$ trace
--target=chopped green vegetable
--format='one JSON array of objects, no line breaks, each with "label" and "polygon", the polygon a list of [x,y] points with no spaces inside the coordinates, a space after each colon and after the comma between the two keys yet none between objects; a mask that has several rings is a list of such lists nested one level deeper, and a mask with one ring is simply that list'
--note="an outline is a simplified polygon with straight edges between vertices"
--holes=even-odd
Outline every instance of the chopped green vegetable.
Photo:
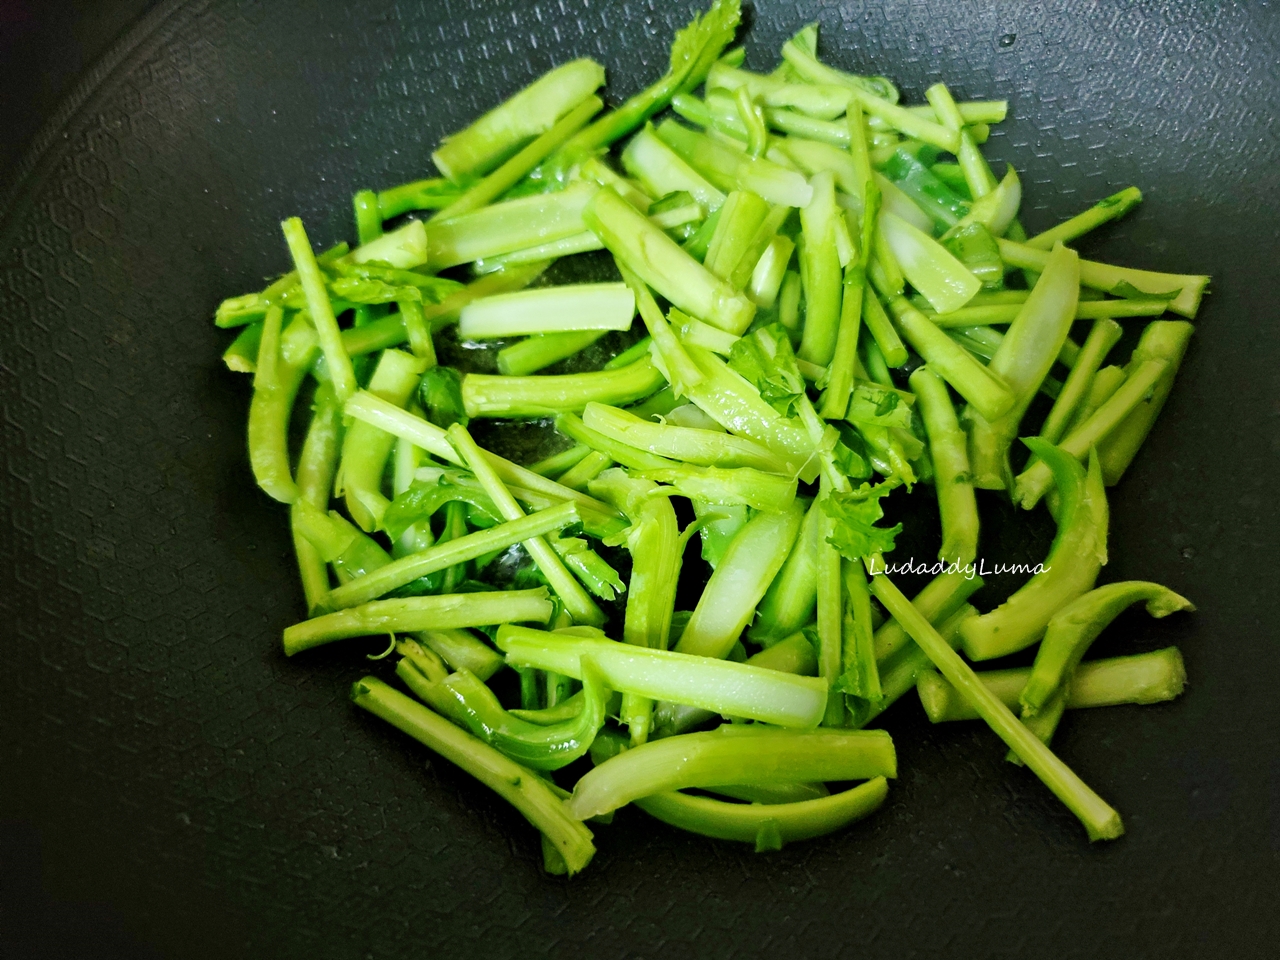
[{"label": "chopped green vegetable", "polygon": [[[1086,662],[1078,665],[1067,688],[1066,705],[1068,709],[1092,708],[1128,704],[1150,704],[1168,701],[1181,695],[1186,685],[1186,670],[1178,647],[1170,647],[1146,653]],[[932,723],[979,719],[978,715],[952,685],[933,670],[920,673],[917,688],[925,711]],[[1011,709],[1019,707],[1019,696],[1031,671],[1030,667],[976,673],[986,687]]]},{"label": "chopped green vegetable", "polygon": [[1065,604],[1092,588],[1100,569],[1107,559],[1108,508],[1096,452],[1090,455],[1087,473],[1070,453],[1034,438],[1023,440],[1051,473],[1059,495],[1058,532],[1047,558],[1032,578],[995,610],[967,622],[962,629],[965,653],[971,660],[985,660],[1019,651],[1040,639],[1051,619]]}]

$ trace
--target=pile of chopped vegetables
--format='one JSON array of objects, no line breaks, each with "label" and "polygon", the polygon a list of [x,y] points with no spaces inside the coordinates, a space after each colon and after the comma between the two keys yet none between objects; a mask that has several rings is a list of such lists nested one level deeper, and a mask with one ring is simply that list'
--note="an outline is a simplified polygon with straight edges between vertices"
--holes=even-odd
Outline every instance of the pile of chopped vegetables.
[{"label": "pile of chopped vegetables", "polygon": [[[590,828],[628,803],[673,826],[766,849],[839,829],[877,809],[897,771],[894,743],[874,722],[912,689],[933,722],[981,718],[1083,823],[1091,839],[1119,837],[1122,818],[1049,749],[1064,709],[1170,700],[1186,679],[1177,648],[1082,663],[1090,644],[1121,611],[1140,600],[1156,618],[1192,606],[1172,591],[1147,581],[1094,585],[1107,556],[1107,486],[1119,482],[1157,418],[1189,343],[1193,319],[1208,280],[1084,261],[1067,245],[1142,199],[1131,187],[1032,237],[1018,221],[1022,185],[1012,166],[998,179],[979,149],[1006,113],[1005,101],[957,102],[941,83],[908,108],[889,79],[851,75],[820,61],[814,24],[783,44],[781,64],[768,75],[743,69],[738,0],[719,0],[675,37],[668,74],[612,110],[599,98],[605,68],[586,58],[557,67],[438,146],[437,177],[354,197],[357,242],[316,253],[299,219],[282,224],[294,271],[217,309],[217,326],[240,330],[224,361],[254,378],[247,430],[252,470],[263,492],[288,505],[308,617],[283,631],[286,655],[350,637],[389,638],[382,670],[355,683],[352,700],[439,753],[509,800],[540,831],[548,871],[577,873],[595,853]],[[1002,492],[1028,511],[1044,503],[1059,531],[1037,572],[995,609],[978,612],[979,489]],[[940,573],[910,600],[885,571],[901,527],[884,523],[884,498],[930,484],[941,516]],[[488,420],[518,420],[558,441],[545,459],[520,464],[480,445]],[[1148,323],[1126,363],[1104,366],[1128,317]],[[976,673],[972,665],[1038,646],[1033,665]],[[597,282],[550,283],[571,257]],[[310,406],[304,441],[291,452],[291,423]],[[437,363],[447,350],[492,364]]]}]

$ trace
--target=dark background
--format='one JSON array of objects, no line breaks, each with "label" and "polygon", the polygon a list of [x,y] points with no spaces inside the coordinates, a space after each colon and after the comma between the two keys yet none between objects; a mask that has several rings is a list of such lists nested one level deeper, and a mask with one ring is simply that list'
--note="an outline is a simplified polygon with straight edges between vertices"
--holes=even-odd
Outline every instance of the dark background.
[{"label": "dark background", "polygon": [[[321,245],[349,234],[349,193],[424,176],[431,144],[548,67],[573,55],[594,55],[609,68],[613,102],[661,74],[672,29],[688,20],[687,3],[425,3],[220,0],[162,5],[78,94],[75,83],[148,2],[0,2],[0,167],[11,203],[0,226],[1,598],[5,693],[0,699],[0,951],[5,957],[545,955],[630,956],[1274,956],[1280,838],[1280,712],[1276,705],[1276,470],[1280,456],[1275,296],[1279,22],[1266,3],[758,3],[747,66],[771,68],[783,38],[812,18],[823,22],[822,54],[841,67],[890,74],[914,102],[938,78],[964,97],[1008,97],[1013,111],[986,151],[1024,173],[1024,218],[1033,232],[1132,182],[1148,196],[1140,209],[1081,245],[1099,259],[1215,276],[1180,382],[1147,446],[1113,496],[1112,559],[1103,579],[1153,578],[1193,598],[1200,612],[1157,623],[1127,614],[1096,647],[1100,656],[1179,644],[1192,681],[1180,702],[1068,716],[1054,748],[1123,813],[1130,833],[1116,844],[1089,847],[1074,819],[978,725],[930,729],[909,701],[887,716],[902,766],[885,809],[860,827],[770,856],[677,834],[630,810],[596,831],[600,854],[573,882],[542,876],[534,834],[503,804],[393,731],[351,711],[344,691],[366,667],[357,643],[286,662],[277,652],[279,629],[298,614],[284,512],[253,492],[242,448],[246,385],[220,369],[212,306],[285,265],[276,221],[297,212]],[[69,94],[75,100],[23,165],[17,159]],[[983,503],[987,531],[1017,528],[995,500]]]}]

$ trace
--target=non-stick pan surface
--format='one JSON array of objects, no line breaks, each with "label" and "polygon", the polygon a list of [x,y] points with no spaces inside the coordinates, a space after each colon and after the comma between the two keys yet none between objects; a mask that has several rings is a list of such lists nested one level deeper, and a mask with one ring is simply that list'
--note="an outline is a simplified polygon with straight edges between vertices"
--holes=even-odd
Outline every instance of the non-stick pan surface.
[{"label": "non-stick pan surface", "polygon": [[141,24],[39,142],[12,188],[0,238],[0,409],[2,415],[0,818],[37,833],[49,895],[107,904],[135,940],[173,957],[639,956],[1273,957],[1280,844],[1280,726],[1274,549],[1280,437],[1276,292],[1280,17],[1265,3],[758,3],[749,17],[748,65],[768,69],[789,32],[818,19],[824,56],[844,68],[892,75],[913,100],[940,78],[965,97],[1008,97],[1013,110],[987,150],[1024,174],[1026,223],[1034,232],[1131,182],[1148,197],[1139,210],[1080,245],[1089,255],[1155,269],[1212,273],[1215,282],[1177,388],[1136,464],[1112,494],[1113,532],[1105,579],[1152,578],[1194,599],[1200,611],[1155,623],[1135,613],[1116,624],[1098,654],[1181,646],[1191,677],[1188,694],[1172,704],[1072,714],[1054,745],[1127,819],[1126,838],[1089,847],[1076,821],[979,724],[930,728],[911,699],[887,714],[902,766],[885,809],[854,829],[768,855],[677,833],[630,809],[597,831],[599,856],[572,882],[543,875],[535,836],[513,811],[438,758],[346,703],[348,683],[369,668],[357,643],[284,660],[278,631],[301,613],[283,510],[254,489],[243,449],[248,383],[222,369],[212,306],[286,266],[278,220],[301,214],[318,244],[349,237],[349,194],[426,175],[435,142],[558,61],[589,54],[607,65],[614,101],[662,73],[670,36],[692,11],[687,2],[214,0],[164,5]]}]

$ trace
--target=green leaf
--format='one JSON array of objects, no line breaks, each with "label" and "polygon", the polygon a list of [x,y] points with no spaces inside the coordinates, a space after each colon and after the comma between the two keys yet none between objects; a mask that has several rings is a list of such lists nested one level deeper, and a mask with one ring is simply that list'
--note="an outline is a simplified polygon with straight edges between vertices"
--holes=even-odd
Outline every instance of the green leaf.
[{"label": "green leaf", "polygon": [[882,417],[894,410],[902,400],[897,393],[886,391],[880,402],[876,405],[874,413],[876,417]]},{"label": "green leaf", "polygon": [[839,435],[839,439],[833,449],[832,454],[836,467],[846,476],[854,480],[864,480],[870,477],[872,473],[865,442],[859,433],[851,425],[847,424],[836,424]]},{"label": "green leaf", "polygon": [[329,282],[328,287],[333,297],[353,303],[362,304],[378,304],[395,302],[405,300],[419,301],[423,299],[422,292],[417,286],[396,286],[377,279],[354,277],[339,277]]},{"label": "green leaf", "polygon": [[437,426],[446,429],[454,423],[459,423],[465,426],[468,422],[461,394],[462,374],[454,368],[445,366],[437,366],[428,370],[423,377],[419,390],[419,399],[426,411],[427,419]]},{"label": "green leaf", "polygon": [[789,418],[796,415],[796,403],[805,392],[805,383],[797,368],[789,337],[784,327],[776,323],[758,329],[734,342],[727,364],[757,388],[762,398],[783,416]]},{"label": "green leaf", "polygon": [[427,521],[448,502],[459,501],[466,502],[474,513],[489,521],[486,526],[498,522],[499,513],[489,497],[480,489],[452,483],[442,474],[437,480],[417,480],[391,502],[383,516],[383,530],[395,541],[411,526],[419,522]]},{"label": "green leaf", "polygon": [[873,485],[864,482],[861,487],[850,493],[831,492],[823,501],[823,510],[834,522],[834,529],[827,540],[848,560],[858,560],[876,553],[888,553],[894,549],[896,535],[903,530],[900,523],[890,529],[874,526],[884,516],[880,500],[894,488],[893,484],[883,483]]}]

